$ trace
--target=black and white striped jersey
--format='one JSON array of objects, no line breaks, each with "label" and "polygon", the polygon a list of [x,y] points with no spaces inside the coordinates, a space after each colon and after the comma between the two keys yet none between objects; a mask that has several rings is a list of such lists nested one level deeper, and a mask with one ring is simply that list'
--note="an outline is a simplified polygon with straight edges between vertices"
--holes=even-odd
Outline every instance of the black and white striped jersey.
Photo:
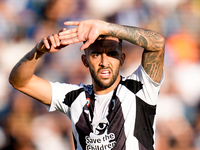
[{"label": "black and white striped jersey", "polygon": [[58,110],[68,115],[72,122],[72,128],[76,150],[146,150],[154,150],[155,126],[155,122],[156,106],[161,83],[162,83],[163,77],[160,83],[154,82],[146,73],[141,65],[140,65],[134,73],[127,77],[121,77],[121,80],[118,86],[109,96],[109,103],[105,103],[106,109],[102,108],[101,112],[107,114],[99,119],[99,120],[95,118],[94,111],[99,110],[94,107],[100,107],[96,100],[92,85],[84,85],[82,84],[76,85],[61,83],[51,83],[52,87],[52,101],[49,110],[50,111]]}]

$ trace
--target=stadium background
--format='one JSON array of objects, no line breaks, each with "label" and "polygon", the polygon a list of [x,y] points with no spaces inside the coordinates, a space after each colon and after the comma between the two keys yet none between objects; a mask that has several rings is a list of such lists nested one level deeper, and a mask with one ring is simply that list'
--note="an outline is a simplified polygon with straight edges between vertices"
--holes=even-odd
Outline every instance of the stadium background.
[{"label": "stadium background", "polygon": [[[58,32],[63,26],[64,21],[70,20],[99,19],[124,25],[129,25],[152,29],[162,34],[166,39],[165,70],[165,79],[160,92],[160,96],[158,104],[157,117],[156,150],[200,150],[200,44],[200,0],[0,0],[0,149],[27,150],[69,150],[71,130],[71,126],[68,118],[59,112],[47,113],[45,106],[33,99],[13,89],[8,82],[8,77],[12,68],[20,58],[33,48],[38,41],[44,36]],[[79,50],[81,44],[71,45],[62,50],[58,53],[45,55],[44,59],[38,64],[36,74],[51,81],[67,82],[77,84],[81,82],[89,85],[90,79],[88,72],[81,63],[80,58],[81,52]],[[142,49],[127,42],[123,42],[124,50],[127,54],[127,59],[121,70],[122,75],[128,75],[140,64]]]}]

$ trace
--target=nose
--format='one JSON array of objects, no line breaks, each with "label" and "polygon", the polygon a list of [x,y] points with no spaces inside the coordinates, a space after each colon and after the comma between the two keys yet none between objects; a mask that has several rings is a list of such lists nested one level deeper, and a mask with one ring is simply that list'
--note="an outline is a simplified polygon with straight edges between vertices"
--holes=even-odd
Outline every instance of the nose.
[{"label": "nose", "polygon": [[104,52],[101,56],[101,60],[100,65],[105,67],[108,66],[109,62],[109,58]]}]

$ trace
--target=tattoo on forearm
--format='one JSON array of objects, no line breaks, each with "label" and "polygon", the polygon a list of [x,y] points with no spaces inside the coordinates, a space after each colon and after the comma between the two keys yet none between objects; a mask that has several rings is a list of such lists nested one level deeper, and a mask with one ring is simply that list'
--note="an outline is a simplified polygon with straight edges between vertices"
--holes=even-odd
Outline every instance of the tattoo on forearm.
[{"label": "tattoo on forearm", "polygon": [[22,64],[31,60],[34,58],[34,52],[31,51],[29,52],[22,58],[21,59],[14,67],[15,68],[17,68],[22,65]]},{"label": "tattoo on forearm", "polygon": [[135,27],[127,26],[123,26],[111,23],[108,27],[108,31],[111,36],[114,36],[128,41],[132,43],[145,48],[146,50],[149,46],[153,50],[157,48],[158,48],[158,44],[157,46],[156,44],[160,37],[157,32],[145,29],[143,29]]},{"label": "tattoo on forearm", "polygon": [[21,60],[21,62],[28,62],[26,61],[30,60],[31,52],[27,53]]},{"label": "tattoo on forearm", "polygon": [[157,34],[156,33],[156,32],[149,30],[144,30],[146,31],[145,35],[149,36],[147,37],[151,37]]},{"label": "tattoo on forearm", "polygon": [[161,78],[163,69],[164,53],[164,41],[163,39],[157,32],[145,29],[135,27],[127,26],[123,26],[115,24],[109,24],[108,29],[108,33],[112,36],[114,36],[118,38],[126,40],[132,43],[142,47],[145,49],[143,53],[142,65],[147,73],[154,81],[158,81],[159,82]]},{"label": "tattoo on forearm", "polygon": [[148,41],[142,36],[139,36],[138,41],[138,45],[143,45],[145,47],[149,46],[148,45]]},{"label": "tattoo on forearm", "polygon": [[15,68],[19,67],[19,65],[20,67],[23,62],[28,62],[26,61],[30,60],[31,52],[27,53],[15,66]]}]

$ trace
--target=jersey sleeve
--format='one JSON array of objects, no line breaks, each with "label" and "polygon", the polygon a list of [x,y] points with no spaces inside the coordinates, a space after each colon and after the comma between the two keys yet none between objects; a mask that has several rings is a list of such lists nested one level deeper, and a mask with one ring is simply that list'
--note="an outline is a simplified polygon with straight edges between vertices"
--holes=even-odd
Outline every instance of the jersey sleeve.
[{"label": "jersey sleeve", "polygon": [[141,64],[138,68],[130,77],[135,79],[140,82],[141,82],[142,86],[143,86],[140,92],[139,90],[138,93],[136,95],[140,97],[142,99],[147,103],[151,105],[156,105],[157,103],[159,93],[161,85],[164,79],[164,72],[161,78],[160,82],[156,82],[152,80],[148,74],[147,74]]},{"label": "jersey sleeve", "polygon": [[68,112],[69,107],[64,103],[65,95],[71,91],[75,90],[79,88],[81,88],[77,85],[68,84],[64,83],[54,82],[50,82],[52,89],[52,98],[50,106],[51,107],[47,107],[47,109],[49,112],[54,111],[56,110],[64,113],[67,114]]}]

